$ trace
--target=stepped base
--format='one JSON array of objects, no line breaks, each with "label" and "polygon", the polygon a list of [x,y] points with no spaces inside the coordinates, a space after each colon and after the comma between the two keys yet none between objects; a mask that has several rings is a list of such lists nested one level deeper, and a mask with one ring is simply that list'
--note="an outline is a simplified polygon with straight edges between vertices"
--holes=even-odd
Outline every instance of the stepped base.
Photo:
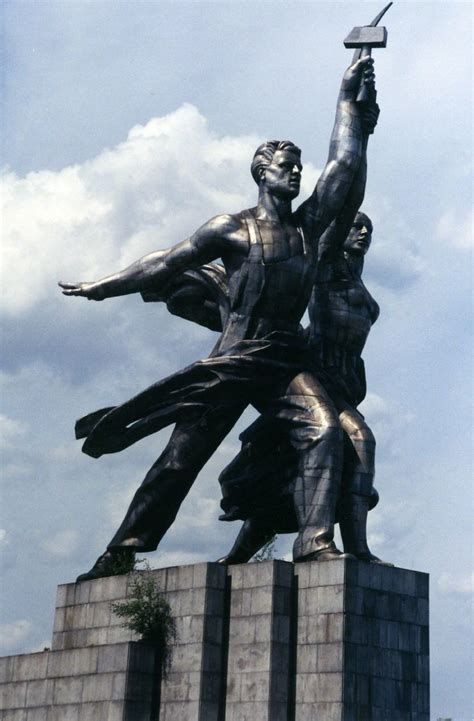
[{"label": "stepped base", "polygon": [[138,642],[111,611],[110,603],[128,597],[129,577],[116,577],[59,586],[51,651],[0,658],[0,721],[429,721],[428,575],[422,573],[352,561],[339,560],[294,565],[281,560],[227,567],[212,563],[153,570],[156,581],[169,601],[177,626],[178,637],[168,678],[161,680],[155,649]]}]

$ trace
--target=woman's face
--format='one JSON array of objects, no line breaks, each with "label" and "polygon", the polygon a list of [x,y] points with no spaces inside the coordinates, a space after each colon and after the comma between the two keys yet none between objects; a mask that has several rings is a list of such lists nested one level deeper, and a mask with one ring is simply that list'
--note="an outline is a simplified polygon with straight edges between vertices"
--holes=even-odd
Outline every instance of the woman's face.
[{"label": "woman's face", "polygon": [[347,252],[359,255],[365,255],[370,247],[372,236],[373,227],[369,217],[362,213],[358,213],[344,244],[344,250]]}]

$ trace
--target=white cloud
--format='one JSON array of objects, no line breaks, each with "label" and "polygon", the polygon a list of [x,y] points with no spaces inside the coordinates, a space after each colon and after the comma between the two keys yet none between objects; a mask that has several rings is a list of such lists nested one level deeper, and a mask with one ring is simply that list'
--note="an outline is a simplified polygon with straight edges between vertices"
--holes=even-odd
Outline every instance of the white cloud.
[{"label": "white cloud", "polygon": [[374,393],[368,392],[366,397],[363,402],[361,409],[364,414],[369,414],[373,417],[378,417],[386,415],[389,411],[387,403],[382,397]]},{"label": "white cloud", "polygon": [[460,215],[452,210],[448,210],[439,219],[436,230],[438,239],[460,249],[472,249],[474,242],[474,236],[473,232],[474,224],[474,210],[467,211],[464,215]]},{"label": "white cloud", "polygon": [[[136,481],[129,484],[124,488],[114,488],[108,492],[105,503],[106,515],[106,522],[114,527],[118,527],[122,521],[126,511],[139,484]],[[143,469],[143,476],[146,470]]]},{"label": "white cloud", "polygon": [[370,284],[375,282],[379,285],[396,291],[412,284],[420,277],[427,267],[421,253],[420,239],[416,237],[415,232],[402,212],[386,197],[378,193],[368,192],[361,208],[371,217],[374,228],[373,241],[367,257],[364,273]]},{"label": "white cloud", "polygon": [[410,412],[406,411],[400,402],[393,400],[389,403],[379,395],[374,393],[368,392],[366,397],[360,406],[360,410],[369,426],[374,434],[379,448],[383,447],[386,458],[389,453],[397,453],[396,442],[401,423],[406,428],[413,421],[415,416]]},{"label": "white cloud", "polygon": [[0,547],[4,547],[5,546],[9,543],[6,530],[2,528],[1,530],[0,528]]},{"label": "white cloud", "polygon": [[13,463],[15,462],[5,464],[2,470],[2,476],[5,480],[12,479],[31,477],[34,470],[33,466],[26,463]]},{"label": "white cloud", "polygon": [[25,619],[21,619],[7,624],[0,625],[0,649],[5,650],[13,650],[26,639],[32,626],[31,622]]},{"label": "white cloud", "polygon": [[13,447],[18,439],[25,435],[27,428],[26,424],[20,421],[8,417],[4,415],[0,415],[0,448],[4,449]]},{"label": "white cloud", "polygon": [[456,594],[463,595],[472,594],[474,590],[474,573],[462,575],[460,574],[454,574],[447,572],[443,572],[439,577],[437,581],[437,585],[440,592],[444,594]]},{"label": "white cloud", "polygon": [[77,531],[70,529],[65,529],[55,533],[50,537],[43,541],[42,546],[47,552],[54,556],[63,557],[68,557],[75,551],[78,545],[79,535]]}]

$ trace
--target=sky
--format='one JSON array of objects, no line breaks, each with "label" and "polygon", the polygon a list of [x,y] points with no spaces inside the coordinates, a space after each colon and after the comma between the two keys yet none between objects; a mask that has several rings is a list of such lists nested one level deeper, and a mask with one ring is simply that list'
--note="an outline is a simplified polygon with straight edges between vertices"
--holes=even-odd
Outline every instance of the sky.
[{"label": "sky", "polygon": [[[132,296],[96,303],[60,295],[56,281],[93,280],[121,268],[147,252],[175,244],[213,215],[255,205],[256,189],[248,170],[255,147],[265,139],[291,139],[303,149],[303,198],[309,194],[325,162],[340,78],[352,55],[341,43],[353,26],[368,23],[382,7],[371,1],[317,2],[180,2],[79,1],[1,3],[3,46],[2,231],[0,416],[2,471],[0,538],[3,577],[0,654],[20,653],[49,647],[56,587],[88,569],[114,533],[138,484],[169,438],[170,428],[118,454],[94,460],[81,453],[73,431],[75,419],[97,408],[122,402],[155,381],[210,353],[216,334],[169,315],[167,309]],[[369,146],[369,176],[363,209],[373,219],[374,235],[363,278],[382,310],[364,351],[369,392],[362,410],[377,439],[377,486],[381,499],[369,522],[372,551],[397,565],[430,573],[432,718],[471,719],[472,534],[471,445],[472,351],[471,294],[472,228],[472,66],[471,3],[396,1],[384,20],[390,34],[387,49],[374,51],[381,116]],[[219,523],[219,473],[239,449],[238,434],[256,414],[249,409],[201,473],[171,530],[150,560],[154,567],[214,560],[229,549],[239,525]],[[293,535],[278,538],[277,557],[289,558]]]}]

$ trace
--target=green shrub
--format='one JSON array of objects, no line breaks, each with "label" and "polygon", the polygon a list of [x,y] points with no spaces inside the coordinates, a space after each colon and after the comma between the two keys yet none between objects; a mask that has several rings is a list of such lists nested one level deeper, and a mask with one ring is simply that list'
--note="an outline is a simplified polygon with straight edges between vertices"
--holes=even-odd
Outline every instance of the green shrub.
[{"label": "green shrub", "polygon": [[136,561],[134,552],[127,549],[122,550],[124,551],[118,551],[113,554],[113,559],[110,565],[111,575],[125,575],[133,572],[136,568],[136,564],[142,561]]},{"label": "green shrub", "polygon": [[172,654],[172,646],[177,637],[175,620],[172,616],[169,604],[159,589],[149,568],[144,571],[137,571],[133,573],[130,589],[130,598],[125,601],[110,604],[113,611],[118,617],[125,619],[122,626],[138,634],[141,640],[156,646],[160,654],[160,662],[162,677],[166,678],[170,666]]}]

